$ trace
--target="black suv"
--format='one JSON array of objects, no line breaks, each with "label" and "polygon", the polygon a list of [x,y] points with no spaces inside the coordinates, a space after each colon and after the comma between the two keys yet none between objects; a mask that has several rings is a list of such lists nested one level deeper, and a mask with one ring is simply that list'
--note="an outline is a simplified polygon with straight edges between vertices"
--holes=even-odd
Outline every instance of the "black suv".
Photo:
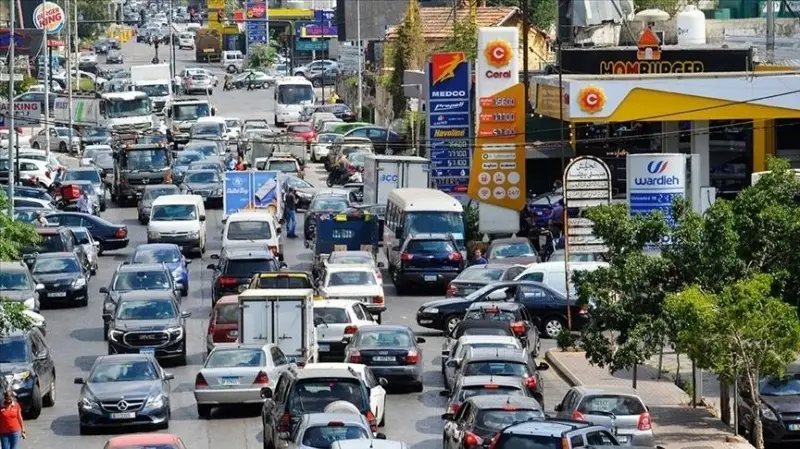
[{"label": "black suv", "polygon": [[43,407],[51,407],[55,404],[56,394],[56,369],[48,346],[44,338],[38,330],[34,328],[27,331],[14,331],[0,338],[0,352],[3,358],[0,373],[5,379],[10,389],[16,393],[17,399],[22,406],[23,416],[27,419],[36,419],[40,414]]},{"label": "black suv", "polygon": [[445,290],[448,286],[466,266],[464,255],[460,251],[454,236],[450,234],[428,233],[410,235],[402,245],[396,260],[389,260],[389,270],[398,294],[403,294],[411,287],[415,286],[428,288],[432,287]]},{"label": "black suv", "polygon": [[216,264],[207,265],[208,269],[213,270],[212,291],[212,306],[218,299],[227,294],[238,294],[241,286],[247,287],[255,274],[265,272],[276,272],[286,265],[279,261],[271,251],[261,245],[252,247],[240,247],[228,249],[223,249],[220,255],[211,255],[212,259],[219,260]]},{"label": "black suv", "polygon": [[153,354],[158,360],[171,360],[180,365],[186,365],[186,319],[192,315],[188,312],[181,312],[171,292],[135,291],[121,294],[109,322],[108,341],[108,354],[137,353]]},{"label": "black suv", "polygon": [[103,287],[98,291],[105,296],[102,311],[102,316],[104,323],[104,340],[108,338],[109,323],[116,309],[121,294],[134,291],[170,291],[176,302],[180,305],[182,286],[174,281],[172,274],[165,264],[137,264],[131,265],[121,264],[115,272],[108,287]]},{"label": "black suv", "polygon": [[320,220],[320,216],[340,213],[351,207],[355,195],[350,191],[342,189],[325,189],[315,193],[311,199],[308,208],[305,213],[303,236],[305,242],[307,243],[314,239],[314,232],[316,228],[316,223]]},{"label": "black suv", "polygon": [[279,434],[291,432],[300,421],[304,414],[313,413],[322,413],[327,405],[337,401],[347,401],[356,406],[367,419],[373,431],[377,430],[377,422],[370,409],[369,392],[357,373],[352,368],[344,369],[316,369],[309,365],[301,370],[291,367],[278,378],[274,391],[268,387],[262,388],[261,395],[265,399],[261,414],[262,419],[264,447],[277,447],[279,442]]},{"label": "black suv", "polygon": [[23,260],[29,267],[32,267],[39,253],[68,252],[73,252],[76,256],[80,260],[86,271],[91,271],[91,265],[84,249],[72,230],[67,227],[36,228],[41,240],[37,246],[23,248],[21,252]]}]

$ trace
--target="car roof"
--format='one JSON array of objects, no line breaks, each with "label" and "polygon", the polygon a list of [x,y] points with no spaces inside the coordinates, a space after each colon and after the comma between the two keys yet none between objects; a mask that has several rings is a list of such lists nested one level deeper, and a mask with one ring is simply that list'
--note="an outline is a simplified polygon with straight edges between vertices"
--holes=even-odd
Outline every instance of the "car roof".
[{"label": "car roof", "polygon": [[119,301],[123,300],[132,301],[155,300],[157,301],[162,300],[167,300],[174,301],[174,298],[171,292],[166,290],[131,290],[133,291],[120,292]]},{"label": "car roof", "polygon": [[76,172],[86,171],[97,172],[97,169],[90,167],[74,167],[76,168],[71,168],[67,170],[67,174],[69,172]]},{"label": "car roof", "polygon": [[409,241],[418,240],[453,240],[454,238],[452,234],[448,233],[416,233],[418,234],[413,234],[409,236]]},{"label": "car roof", "polygon": [[361,379],[345,368],[337,369],[315,370],[308,370],[304,369],[295,371],[298,379],[329,378],[347,378],[359,380]]},{"label": "car roof", "polygon": [[[64,228],[60,226],[58,227],[54,227],[36,228],[37,233],[42,236],[56,235],[60,229]],[[50,215],[54,215],[52,214],[47,214]]]},{"label": "car roof", "polygon": [[20,261],[0,261],[0,270],[5,272],[10,271],[23,271],[27,272],[28,268]]},{"label": "car roof", "polygon": [[530,244],[530,240],[525,237],[509,237],[505,238],[501,238],[495,239],[490,243],[490,246],[495,246],[499,244],[520,243],[526,243]]},{"label": "car roof", "polygon": [[469,361],[484,361],[488,360],[509,361],[516,361],[527,362],[527,357],[524,349],[500,348],[470,348],[470,352],[466,355]]},{"label": "car roof", "polygon": [[213,350],[225,350],[238,349],[259,350],[263,350],[269,347],[276,346],[271,343],[260,344],[254,343],[247,344],[239,343],[216,343]]},{"label": "car roof", "polygon": [[584,395],[612,395],[633,396],[641,399],[636,391],[631,388],[623,387],[617,387],[609,388],[597,386],[577,386],[572,388]]},{"label": "car roof", "polygon": [[330,422],[341,422],[345,424],[353,424],[364,425],[364,418],[362,414],[346,413],[309,413],[305,415],[306,422],[310,426],[326,425]]},{"label": "car roof", "polygon": [[132,446],[142,446],[146,447],[149,445],[170,444],[176,442],[179,437],[173,434],[163,433],[139,433],[135,434],[131,434],[116,436],[109,439],[106,446],[109,449],[124,448]]},{"label": "car roof", "polygon": [[564,432],[589,426],[589,423],[582,423],[569,421],[549,420],[544,421],[534,421],[519,423],[505,428],[502,433],[509,433],[546,436],[555,437],[560,438]]},{"label": "car roof", "polygon": [[[60,183],[63,185],[92,185],[92,181],[86,180],[65,180]],[[93,171],[97,172],[96,170]]]},{"label": "car roof", "polygon": [[477,375],[475,376],[463,376],[459,381],[461,387],[465,387],[495,384],[501,386],[507,386],[522,387],[522,381],[520,377],[506,376]]},{"label": "car roof", "polygon": [[473,265],[466,268],[464,271],[468,270],[473,271],[477,271],[481,269],[499,269],[506,270],[513,267],[517,266],[522,267],[526,267],[523,265],[511,264],[507,263],[493,262],[489,262],[491,263]]},{"label": "car roof", "polygon": [[275,257],[271,251],[262,246],[249,246],[247,247],[242,247],[226,248],[222,250],[229,259],[274,259]]},{"label": "car roof", "polygon": [[168,243],[149,243],[147,244],[138,245],[134,252],[135,253],[144,250],[170,249],[180,249],[176,244]]},{"label": "car roof", "polygon": [[357,440],[340,440],[336,441],[331,445],[331,449],[403,449],[407,447],[406,443],[402,441],[394,440],[366,439],[359,439]]},{"label": "car roof", "polygon": [[334,251],[329,255],[329,259],[339,257],[358,256],[362,256],[370,258],[374,258],[373,257],[372,253],[367,251],[353,250],[348,250],[344,251]]},{"label": "car roof", "polygon": [[334,308],[349,308],[354,305],[354,301],[350,300],[340,299],[322,299],[314,301],[314,308],[321,308],[325,307]]},{"label": "car roof", "polygon": [[508,335],[476,335],[463,335],[459,337],[459,341],[463,344],[492,343],[519,343],[519,339],[517,337]]},{"label": "car roof", "polygon": [[235,212],[227,217],[227,222],[254,221],[275,221],[274,215],[264,209],[247,209]]},{"label": "car roof", "polygon": [[[187,170],[185,173],[186,175],[198,173],[208,173],[217,174],[218,172],[217,170],[211,169],[190,169],[192,170]],[[194,162],[198,162],[200,161],[196,161]]]},{"label": "car roof", "polygon": [[535,399],[530,397],[515,395],[478,395],[467,399],[465,402],[470,402],[480,409],[484,409],[497,408],[505,406],[509,406],[527,409],[542,410],[541,404]]},{"label": "car roof", "polygon": [[49,252],[47,253],[42,253],[37,256],[37,260],[46,259],[56,259],[68,257],[72,258],[76,258],[76,255],[72,252]]},{"label": "car roof", "polygon": [[166,270],[165,266],[161,264],[151,263],[146,264],[122,264],[117,268],[116,272],[132,272],[155,271],[162,271]]},{"label": "car roof", "polygon": [[138,361],[142,360],[153,361],[152,356],[146,354],[138,353],[129,353],[125,354],[102,355],[98,356],[95,361],[95,365],[100,364],[111,363],[119,361]]},{"label": "car roof", "polygon": [[215,308],[219,306],[221,304],[227,305],[232,304],[238,305],[238,295],[225,295],[220,298],[216,303]]},{"label": "car roof", "polygon": [[410,327],[404,325],[386,324],[377,324],[375,325],[366,325],[358,327],[358,332],[367,331],[381,331],[379,330],[405,331],[411,333],[413,332]]},{"label": "car roof", "polygon": [[320,363],[307,364],[303,369],[306,370],[347,370],[352,369],[361,375],[367,369],[366,365],[360,364],[351,363],[333,362],[324,362]]}]

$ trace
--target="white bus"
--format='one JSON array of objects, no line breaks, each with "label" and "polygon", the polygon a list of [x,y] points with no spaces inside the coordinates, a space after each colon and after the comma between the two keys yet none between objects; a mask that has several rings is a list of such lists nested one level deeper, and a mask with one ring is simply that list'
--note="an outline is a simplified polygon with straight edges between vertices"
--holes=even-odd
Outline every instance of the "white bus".
[{"label": "white bus", "polygon": [[448,233],[452,234],[462,252],[466,251],[465,240],[465,223],[463,206],[457,199],[439,190],[423,188],[402,188],[395,189],[389,194],[385,218],[383,241],[387,254],[387,259],[391,262],[399,257],[400,248],[409,235],[424,233]]},{"label": "white bus", "polygon": [[305,78],[300,76],[293,76],[291,77],[286,77],[277,81],[274,89],[275,107],[275,112],[274,125],[281,126],[287,123],[300,121],[303,108],[314,104],[315,99],[313,86],[311,82]]}]

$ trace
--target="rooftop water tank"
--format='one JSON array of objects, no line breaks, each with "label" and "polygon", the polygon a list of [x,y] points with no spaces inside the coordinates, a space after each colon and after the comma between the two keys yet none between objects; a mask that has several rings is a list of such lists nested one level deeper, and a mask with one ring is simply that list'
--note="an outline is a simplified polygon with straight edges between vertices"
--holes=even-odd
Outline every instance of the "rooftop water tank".
[{"label": "rooftop water tank", "polygon": [[678,45],[686,46],[705,45],[706,41],[705,15],[694,6],[689,4],[681,13],[677,14],[676,19],[677,35]]}]

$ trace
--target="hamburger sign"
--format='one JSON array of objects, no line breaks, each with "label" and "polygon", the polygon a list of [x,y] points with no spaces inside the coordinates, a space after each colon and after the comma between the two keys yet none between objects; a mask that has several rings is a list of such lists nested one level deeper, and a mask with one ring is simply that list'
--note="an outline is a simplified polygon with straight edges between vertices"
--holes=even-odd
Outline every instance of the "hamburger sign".
[{"label": "hamburger sign", "polygon": [[56,34],[64,28],[66,21],[64,10],[60,6],[55,3],[46,1],[42,3],[34,10],[33,17],[33,22],[35,27],[42,30],[47,34]]}]

